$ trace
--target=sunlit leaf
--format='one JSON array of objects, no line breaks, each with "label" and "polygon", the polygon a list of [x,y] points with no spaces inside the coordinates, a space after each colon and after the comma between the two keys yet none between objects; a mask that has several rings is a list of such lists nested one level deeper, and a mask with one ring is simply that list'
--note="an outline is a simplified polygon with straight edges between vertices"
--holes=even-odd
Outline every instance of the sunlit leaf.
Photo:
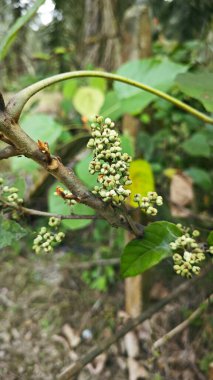
[{"label": "sunlit leaf", "polygon": [[148,191],[154,191],[155,188],[154,183],[154,179],[152,169],[150,164],[146,161],[141,159],[138,159],[131,162],[129,171],[131,180],[132,180],[132,184],[130,186],[126,187],[131,190],[131,194],[129,198],[129,202],[132,207],[138,207],[138,205],[134,200],[134,195],[138,193],[140,193],[142,196],[146,196]]},{"label": "sunlit leaf", "polygon": [[96,115],[100,113],[99,112],[104,102],[104,95],[99,89],[91,87],[82,87],[77,90],[77,91],[74,96],[73,100],[73,104],[75,108],[82,116],[86,116],[90,119]]}]

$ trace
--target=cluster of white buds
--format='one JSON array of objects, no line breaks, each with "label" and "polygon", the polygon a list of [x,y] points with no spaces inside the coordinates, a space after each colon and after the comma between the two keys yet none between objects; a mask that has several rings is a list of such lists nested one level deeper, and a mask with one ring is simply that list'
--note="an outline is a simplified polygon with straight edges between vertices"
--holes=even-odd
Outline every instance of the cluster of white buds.
[{"label": "cluster of white buds", "polygon": [[93,159],[90,163],[89,168],[89,172],[92,174],[98,173],[98,177],[97,180],[100,185],[94,187],[93,192],[94,194],[98,194],[102,199],[105,202],[111,201],[114,205],[120,205],[130,194],[132,192],[124,187],[133,183],[130,179],[128,170],[132,158],[126,153],[122,153],[121,142],[118,134],[114,129],[115,125],[109,117],[105,119],[101,116],[96,116],[93,123],[91,125],[91,132],[92,138],[88,141],[87,147],[93,149]]},{"label": "cluster of white buds", "polygon": [[0,192],[5,200],[5,202],[12,206],[19,206],[23,203],[23,199],[19,197],[18,192],[20,191],[15,187],[10,187],[6,185],[4,185],[4,179],[2,178],[0,178]]},{"label": "cluster of white buds", "polygon": [[173,267],[176,273],[184,277],[184,276],[188,278],[195,274],[199,274],[200,270],[199,263],[205,259],[205,253],[197,242],[195,238],[199,236],[200,234],[198,230],[194,230],[191,234],[188,228],[184,229],[181,224],[176,225],[183,231],[183,235],[179,237],[173,242],[170,243],[170,247],[175,252],[173,255],[174,266]]},{"label": "cluster of white buds", "polygon": [[65,235],[63,232],[58,232],[58,228],[60,224],[61,220],[59,218],[51,217],[49,220],[48,224],[50,228],[44,227],[43,228],[42,226],[33,242],[33,247],[32,247],[36,254],[38,254],[42,252],[43,251],[46,253],[52,252],[54,247],[58,244],[61,243]]},{"label": "cluster of white buds", "polygon": [[138,208],[139,206],[141,210],[148,215],[156,216],[154,215],[156,215],[158,211],[157,208],[153,207],[154,205],[161,206],[163,205],[163,198],[156,193],[158,192],[148,192],[146,197],[143,197],[139,194],[135,194],[134,199],[135,202],[138,203]]}]

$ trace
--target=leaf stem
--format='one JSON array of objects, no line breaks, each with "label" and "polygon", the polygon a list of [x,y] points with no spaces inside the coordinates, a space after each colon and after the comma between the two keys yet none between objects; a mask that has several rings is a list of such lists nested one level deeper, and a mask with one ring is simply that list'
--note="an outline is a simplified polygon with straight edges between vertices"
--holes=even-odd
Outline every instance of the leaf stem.
[{"label": "leaf stem", "polygon": [[152,87],[134,80],[115,74],[99,71],[74,71],[60,74],[44,79],[29,86],[17,93],[10,101],[7,106],[7,110],[12,117],[16,120],[18,120],[24,106],[29,99],[35,94],[41,90],[53,84],[69,79],[87,77],[95,77],[104,78],[109,80],[113,80],[127,84],[148,92],[153,94],[171,103],[189,113],[193,115],[206,123],[213,124],[213,118],[201,112],[179,100],[172,96]]}]

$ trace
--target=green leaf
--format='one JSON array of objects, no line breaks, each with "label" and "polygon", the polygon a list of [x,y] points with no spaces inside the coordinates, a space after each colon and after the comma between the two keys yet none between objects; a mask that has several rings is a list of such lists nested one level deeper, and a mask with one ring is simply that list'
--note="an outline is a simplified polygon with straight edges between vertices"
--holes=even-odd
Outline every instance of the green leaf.
[{"label": "green leaf", "polygon": [[[48,198],[49,212],[54,213],[66,215],[70,215],[71,213],[81,215],[94,215],[94,210],[82,204],[77,204],[71,208],[71,207],[66,204],[63,199],[58,196],[57,197],[54,193],[57,186],[63,187],[63,185],[59,183],[55,183],[49,190],[48,194]],[[79,229],[83,228],[89,225],[92,221],[93,220],[84,220],[78,219],[80,220],[62,220],[62,224],[68,229],[73,229],[71,230]]]},{"label": "green leaf", "polygon": [[100,113],[104,117],[109,117],[113,120],[117,120],[119,118],[125,113],[122,107],[122,102],[118,97],[117,93],[114,91],[110,91],[106,93],[105,100],[101,108]]},{"label": "green leaf", "polygon": [[36,0],[33,5],[33,6],[29,8],[25,14],[19,18],[18,19],[11,27],[3,38],[0,44],[0,61],[4,59],[7,54],[9,49],[11,45],[14,41],[17,35],[17,34],[22,27],[27,24],[30,19],[34,16],[38,9],[44,2],[46,0]]},{"label": "green leaf", "polygon": [[181,91],[182,91],[189,96],[190,96],[200,101],[206,109],[207,111],[212,112],[213,112],[213,73],[208,72],[205,72],[201,73],[189,73],[181,74],[177,75],[176,80],[177,84],[179,87]]},{"label": "green leaf", "polygon": [[63,85],[63,95],[65,99],[70,100],[72,99],[77,89],[78,85],[78,84],[77,80],[72,79],[72,80],[65,81]]},{"label": "green leaf", "polygon": [[104,93],[106,92],[107,85],[107,81],[105,79],[96,77],[90,77],[89,79],[88,77],[88,82],[89,86],[94,87],[92,88],[96,88],[98,89]]},{"label": "green leaf", "polygon": [[9,246],[14,242],[20,239],[27,234],[27,231],[20,226],[19,224],[14,221],[8,220],[3,218],[3,216],[0,216],[0,249]]},{"label": "green leaf", "polygon": [[213,245],[213,231],[211,231],[208,236],[207,241],[210,247],[211,246]]},{"label": "green leaf", "polygon": [[135,155],[135,151],[133,138],[130,136],[128,132],[125,132],[121,137],[121,144],[122,150],[124,153],[128,153],[131,157],[134,157]]},{"label": "green leaf", "polygon": [[[137,60],[128,62],[123,65],[118,69],[117,74],[133,79],[158,89],[164,91],[168,91],[173,84],[175,78],[178,73],[182,73],[186,71],[188,67],[185,65],[178,64],[171,61],[167,58],[158,59],[154,58],[147,58],[149,59]],[[143,91],[142,90],[119,82],[114,82],[114,88],[119,98],[126,101],[128,100],[128,104],[123,105],[125,111],[134,114],[139,113],[143,109],[152,101],[156,99],[156,95]]]},{"label": "green leaf", "polygon": [[90,119],[96,115],[100,113],[99,112],[104,102],[104,94],[98,89],[90,87],[85,86],[78,89],[73,99],[73,104],[75,108],[82,116],[86,116]]},{"label": "green leaf", "polygon": [[207,191],[209,191],[212,187],[212,181],[211,177],[208,172],[202,169],[194,167],[192,167],[188,169],[184,171],[184,172],[192,178],[194,183],[196,184],[203,189]]},{"label": "green leaf", "polygon": [[123,277],[135,276],[145,271],[155,265],[168,256],[172,255],[172,251],[169,244],[182,234],[175,224],[163,221],[161,222],[155,222],[150,224],[145,228],[144,232],[144,236],[141,240],[137,239],[131,241],[124,249],[124,251],[121,257],[121,273]]},{"label": "green leaf", "polygon": [[[28,114],[21,120],[21,126],[26,133],[34,140],[37,141],[38,139],[42,141],[48,142],[51,152],[53,152],[57,141],[59,137],[63,131],[63,127],[52,118],[51,116],[43,114]],[[11,160],[13,170],[17,171],[21,170],[21,171],[30,173],[36,170],[39,166],[37,163],[24,157],[13,157]]]},{"label": "green leaf", "polygon": [[190,155],[193,156],[204,157],[209,158],[211,155],[211,151],[210,147],[209,142],[205,135],[201,133],[195,133],[191,138],[186,141],[181,145],[184,151]]},{"label": "green leaf", "polygon": [[93,157],[92,153],[91,153],[83,159],[78,163],[77,163],[75,167],[75,171],[77,175],[81,180],[84,184],[86,184],[89,189],[95,188],[93,187],[97,185],[98,185],[97,180],[97,174],[95,175],[91,175],[88,170],[89,164]]}]

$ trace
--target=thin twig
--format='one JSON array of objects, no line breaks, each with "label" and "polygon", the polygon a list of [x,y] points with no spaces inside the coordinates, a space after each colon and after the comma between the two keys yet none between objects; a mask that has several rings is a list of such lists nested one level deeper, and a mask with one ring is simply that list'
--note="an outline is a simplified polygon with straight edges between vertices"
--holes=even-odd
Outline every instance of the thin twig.
[{"label": "thin twig", "polygon": [[152,350],[156,350],[157,349],[163,345],[169,340],[179,333],[187,327],[188,327],[191,322],[196,318],[204,311],[207,304],[212,302],[213,300],[213,294],[212,294],[200,305],[199,306],[188,318],[178,325],[176,327],[160,338],[153,344],[152,349]]},{"label": "thin twig", "polygon": [[74,375],[78,374],[86,365],[92,361],[99,355],[103,352],[107,350],[110,346],[116,342],[130,331],[143,322],[151,317],[165,306],[172,301],[202,278],[202,279],[211,268],[204,271],[201,276],[193,278],[192,280],[185,282],[178,287],[173,290],[170,295],[169,295],[143,313],[138,317],[133,319],[129,319],[128,322],[123,325],[124,326],[109,338],[104,340],[94,347],[80,359],[71,365],[67,368],[60,374],[57,377],[58,380],[68,380],[72,379]]},{"label": "thin twig", "polygon": [[20,212],[31,215],[41,216],[48,217],[54,217],[62,220],[65,219],[91,219],[95,220],[98,219],[102,219],[96,215],[77,215],[75,214],[67,215],[52,213],[38,210],[27,208],[22,206],[18,206],[12,205],[8,202],[7,202],[2,198],[0,196],[0,200],[5,206],[13,208],[19,211]]}]

